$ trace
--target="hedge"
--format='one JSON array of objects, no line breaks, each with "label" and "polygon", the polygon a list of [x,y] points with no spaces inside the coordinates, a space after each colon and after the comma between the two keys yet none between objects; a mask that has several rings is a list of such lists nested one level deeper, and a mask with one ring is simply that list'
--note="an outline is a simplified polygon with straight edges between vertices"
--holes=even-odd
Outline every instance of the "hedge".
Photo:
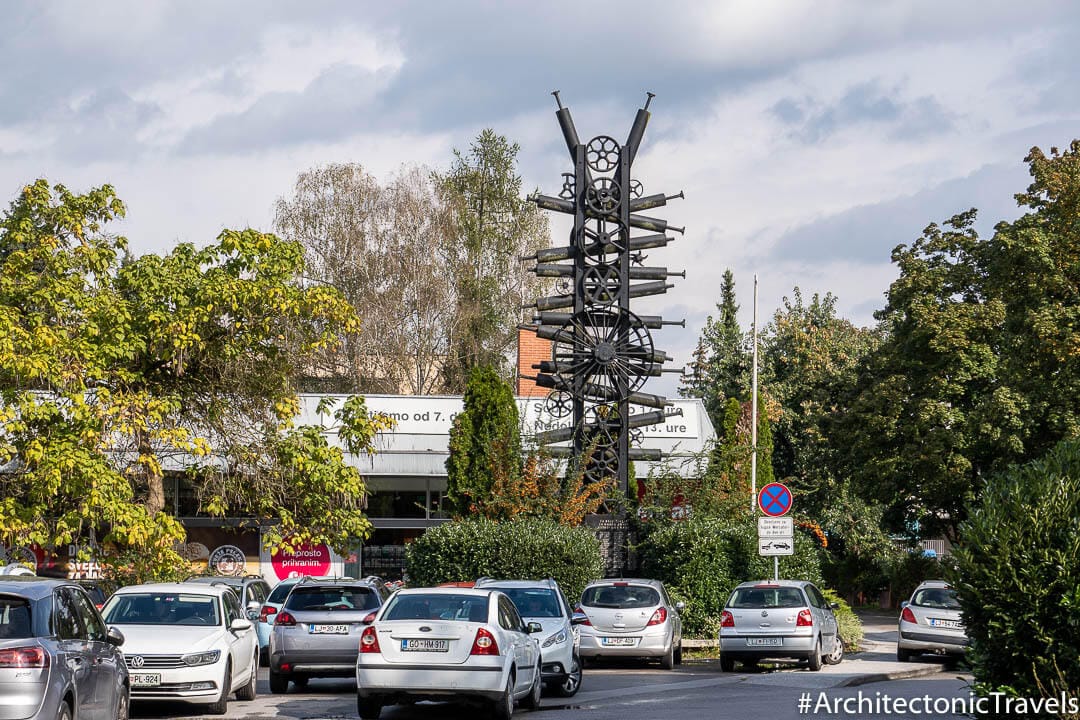
[{"label": "hedge", "polygon": [[950,578],[957,589],[966,630],[971,642],[969,658],[978,687],[984,692],[999,691],[1028,698],[1080,695],[1080,453],[1080,442],[1073,440],[1061,443],[1041,459],[990,478],[960,529],[961,544],[954,551],[956,567]]},{"label": "hedge", "polygon": [[599,541],[588,528],[563,526],[551,520],[529,518],[499,522],[483,519],[472,519],[447,523],[431,529],[406,547],[406,569],[410,586],[431,586],[446,582],[474,580],[483,576],[505,579],[533,579],[554,578],[572,603],[578,598],[587,583],[603,575]]},{"label": "hedge", "polygon": [[[773,578],[773,560],[758,555],[756,523],[755,519],[738,520],[707,518],[692,518],[686,521],[659,527],[653,530],[637,548],[642,560],[642,571],[645,576],[662,580],[673,596],[687,604],[683,614],[684,632],[691,637],[716,637],[719,627],[719,618],[725,603],[735,586],[744,581]],[[802,579],[822,584],[821,549],[817,541],[798,531],[795,537],[795,555],[778,558],[781,579]]]}]

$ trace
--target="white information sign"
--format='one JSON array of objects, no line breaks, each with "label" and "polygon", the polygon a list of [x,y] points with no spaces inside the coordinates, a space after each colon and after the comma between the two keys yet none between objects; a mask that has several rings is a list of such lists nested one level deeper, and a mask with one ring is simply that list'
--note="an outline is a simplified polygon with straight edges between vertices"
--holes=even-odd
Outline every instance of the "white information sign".
[{"label": "white information sign", "polygon": [[757,520],[759,538],[768,538],[789,537],[793,536],[793,518],[789,517],[759,517]]},{"label": "white information sign", "polygon": [[785,537],[768,537],[770,538],[759,537],[758,542],[760,556],[783,556],[792,555],[794,551],[794,547],[793,536]]}]

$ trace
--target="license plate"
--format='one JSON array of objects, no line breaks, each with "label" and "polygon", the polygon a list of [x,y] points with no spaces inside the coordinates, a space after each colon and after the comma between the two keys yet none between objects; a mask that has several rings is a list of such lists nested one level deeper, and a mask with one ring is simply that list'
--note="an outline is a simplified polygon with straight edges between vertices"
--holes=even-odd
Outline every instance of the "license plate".
[{"label": "license plate", "polygon": [[929,621],[931,626],[948,629],[962,629],[963,625],[961,621],[944,619],[931,618]]},{"label": "license plate", "polygon": [[449,640],[425,639],[403,639],[401,642],[401,650],[404,652],[448,652],[449,648]]},{"label": "license plate", "polygon": [[323,625],[311,624],[308,631],[313,634],[349,634],[349,625],[340,624],[336,625]]},{"label": "license plate", "polygon": [[761,638],[747,638],[747,646],[782,646],[783,642],[782,638],[776,637],[765,637]]},{"label": "license plate", "polygon": [[601,643],[605,646],[635,646],[637,639],[632,637],[603,637]]},{"label": "license plate", "polygon": [[129,673],[130,683],[132,687],[155,687],[161,684],[161,673]]}]

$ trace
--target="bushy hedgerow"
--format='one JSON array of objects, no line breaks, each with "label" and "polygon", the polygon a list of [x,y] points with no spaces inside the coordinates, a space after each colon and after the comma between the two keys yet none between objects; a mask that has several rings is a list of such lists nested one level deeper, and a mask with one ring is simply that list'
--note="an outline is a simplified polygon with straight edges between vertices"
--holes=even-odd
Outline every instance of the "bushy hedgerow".
[{"label": "bushy hedgerow", "polygon": [[410,586],[431,586],[446,582],[474,580],[483,576],[504,579],[540,579],[550,577],[555,579],[571,602],[575,602],[588,582],[603,575],[599,541],[588,528],[564,526],[550,520],[529,518],[498,522],[484,519],[473,519],[448,523],[432,528],[406,548],[407,571]]},{"label": "bushy hedgerow", "polygon": [[939,580],[944,578],[946,570],[946,565],[940,558],[925,555],[922,550],[916,549],[897,556],[889,565],[887,570],[892,593],[892,603],[894,607],[898,607],[900,602],[908,600],[918,585],[925,580]]},{"label": "bushy hedgerow", "polygon": [[829,589],[823,589],[823,594],[827,601],[839,605],[833,611],[838,623],[838,632],[844,643],[846,652],[854,652],[858,650],[864,635],[861,621],[851,608],[849,604],[834,591]]},{"label": "bushy hedgerow", "polygon": [[[708,518],[692,518],[686,521],[669,524],[652,530],[638,547],[644,576],[663,580],[675,597],[687,604],[683,612],[684,632],[691,637],[716,637],[719,625],[719,619],[726,600],[737,584],[749,580],[773,578],[773,558],[758,556],[756,521],[751,518],[740,520]],[[815,540],[797,530],[795,538],[795,555],[779,558],[779,571],[781,579],[804,579],[821,584],[821,548]]]},{"label": "bushy hedgerow", "polygon": [[961,526],[961,545],[954,550],[956,569],[949,576],[958,592],[967,633],[971,641],[970,660],[977,683],[986,691],[1000,691],[1026,698],[1080,696],[1080,480],[1080,440],[1061,443],[1040,460],[1007,471],[988,480],[979,500],[969,510],[968,520]]}]

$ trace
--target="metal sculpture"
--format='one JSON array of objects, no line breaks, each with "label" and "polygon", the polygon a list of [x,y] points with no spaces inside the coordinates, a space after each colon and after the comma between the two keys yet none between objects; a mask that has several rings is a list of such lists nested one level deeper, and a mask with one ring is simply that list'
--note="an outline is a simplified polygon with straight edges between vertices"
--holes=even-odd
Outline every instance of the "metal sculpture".
[{"label": "metal sculpture", "polygon": [[[522,260],[536,260],[531,270],[540,277],[555,278],[557,294],[536,299],[532,324],[522,326],[553,342],[552,359],[532,366],[540,372],[529,380],[551,391],[544,406],[554,419],[573,418],[569,427],[537,433],[536,440],[556,456],[588,457],[583,471],[588,482],[614,480],[624,494],[628,491],[630,460],[659,460],[661,451],[641,448],[642,428],[664,421],[670,403],[666,397],[640,392],[647,379],[668,371],[661,366],[672,357],[654,348],[650,330],[669,325],[685,325],[685,321],[666,321],[657,316],[640,316],[630,311],[630,299],[664,293],[672,286],[667,279],[686,274],[661,267],[645,267],[643,250],[664,247],[673,240],[668,231],[683,233],[683,229],[669,226],[665,220],[637,214],[684,195],[644,195],[643,184],[630,173],[649,118],[650,92],[644,106],[638,110],[626,142],[621,145],[611,136],[599,135],[581,144],[569,111],[555,92],[558,119],[575,171],[563,174],[559,197],[536,194],[528,198],[543,209],[574,216],[569,246],[542,250]],[[647,230],[650,234],[631,237],[632,229]]]}]

